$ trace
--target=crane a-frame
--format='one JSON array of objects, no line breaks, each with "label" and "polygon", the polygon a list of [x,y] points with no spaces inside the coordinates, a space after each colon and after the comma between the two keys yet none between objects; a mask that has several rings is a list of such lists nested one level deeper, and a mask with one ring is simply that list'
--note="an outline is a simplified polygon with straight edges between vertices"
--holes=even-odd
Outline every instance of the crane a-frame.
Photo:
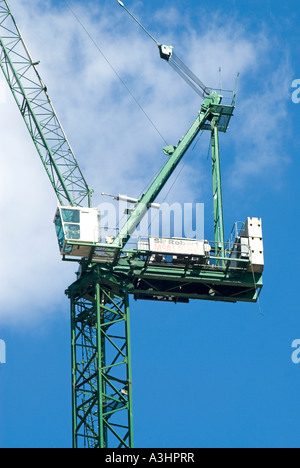
[{"label": "crane a-frame", "polygon": [[[56,194],[59,204],[54,221],[62,260],[76,261],[81,265],[76,280],[65,292],[70,300],[71,318],[73,447],[103,448],[108,447],[133,447],[131,346],[130,341],[129,298],[157,301],[188,302],[193,299],[233,302],[257,302],[262,287],[263,253],[261,219],[249,217],[245,224],[235,231],[231,242],[225,243],[224,232],[219,147],[219,132],[226,132],[235,107],[235,95],[230,104],[223,104],[221,95],[203,85],[173,53],[172,48],[158,44],[161,57],[174,65],[178,72],[195,88],[203,90],[204,98],[200,110],[190,128],[176,146],[166,147],[167,161],[143,196],[137,200],[124,225],[114,239],[106,239],[101,229],[101,214],[92,205],[92,192],[85,180],[38,71],[38,63],[32,59],[6,0],[0,0],[0,65]],[[211,133],[214,221],[214,241],[197,239],[197,250],[192,240],[181,239],[175,250],[176,239],[151,238],[137,243],[136,248],[127,248],[128,241],[197,136],[202,129]]]}]

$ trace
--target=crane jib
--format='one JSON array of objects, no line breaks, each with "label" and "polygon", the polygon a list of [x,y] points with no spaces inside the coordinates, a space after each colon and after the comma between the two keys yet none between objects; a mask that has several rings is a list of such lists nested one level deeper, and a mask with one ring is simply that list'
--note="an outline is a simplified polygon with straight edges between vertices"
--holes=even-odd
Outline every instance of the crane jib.
[{"label": "crane jib", "polygon": [[78,165],[77,161],[58,118],[48,94],[47,88],[43,82],[36,68],[39,62],[34,62],[31,57],[6,1],[0,0],[0,65],[5,77],[34,143],[51,183],[60,204],[64,205],[79,206],[83,205],[90,206],[92,192],[89,188]]}]

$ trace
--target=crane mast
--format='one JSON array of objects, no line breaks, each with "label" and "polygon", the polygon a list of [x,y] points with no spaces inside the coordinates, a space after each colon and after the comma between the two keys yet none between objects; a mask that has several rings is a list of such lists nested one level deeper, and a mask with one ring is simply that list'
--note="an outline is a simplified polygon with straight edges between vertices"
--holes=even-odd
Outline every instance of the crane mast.
[{"label": "crane mast", "polygon": [[[190,128],[177,145],[163,148],[168,160],[140,199],[130,199],[134,206],[115,238],[106,239],[99,223],[100,214],[91,205],[92,191],[85,180],[38,71],[38,62],[33,62],[6,0],[0,0],[0,65],[57,197],[59,205],[54,220],[62,260],[76,262],[80,265],[76,281],[67,288],[66,293],[70,301],[72,373],[72,431],[74,448],[130,448],[134,446],[133,433],[132,382],[129,297],[139,300],[188,303],[191,299],[226,302],[257,302],[263,285],[262,276],[264,265],[261,219],[250,218],[239,228],[235,226],[229,242],[225,242],[224,229],[219,146],[219,132],[226,133],[235,107],[235,93],[229,104],[223,103],[222,95],[206,87],[183,63],[173,52],[173,48],[161,45],[142,27],[158,45],[160,54],[198,94],[204,97],[200,111]],[[209,131],[211,140],[214,232],[214,240],[209,242],[204,239],[151,239],[136,242],[135,248],[129,248],[128,243],[136,229],[201,131]],[[138,22],[120,0],[119,4]]]}]

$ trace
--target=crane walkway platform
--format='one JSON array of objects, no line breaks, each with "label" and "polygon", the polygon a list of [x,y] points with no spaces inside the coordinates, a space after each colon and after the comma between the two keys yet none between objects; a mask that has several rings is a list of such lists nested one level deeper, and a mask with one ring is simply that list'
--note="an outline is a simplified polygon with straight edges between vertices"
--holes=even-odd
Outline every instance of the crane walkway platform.
[{"label": "crane walkway platform", "polygon": [[210,247],[204,249],[204,255],[187,254],[183,255],[159,253],[150,249],[135,249],[127,251],[120,250],[108,245],[94,248],[92,259],[81,265],[77,281],[72,288],[95,281],[99,281],[119,293],[119,288],[126,288],[131,295],[137,300],[145,300],[175,302],[188,302],[193,299],[233,302],[257,302],[263,285],[262,276],[263,268],[259,268],[251,263],[251,255],[243,248],[242,255],[239,244],[226,244],[225,257],[221,257],[212,242],[204,244]]}]

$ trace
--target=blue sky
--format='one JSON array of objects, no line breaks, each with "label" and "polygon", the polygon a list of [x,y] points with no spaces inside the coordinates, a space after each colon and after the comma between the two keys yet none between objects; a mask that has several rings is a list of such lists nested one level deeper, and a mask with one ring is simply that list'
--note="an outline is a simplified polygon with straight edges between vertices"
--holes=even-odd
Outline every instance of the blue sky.
[{"label": "blue sky", "polygon": [[[135,443],[136,447],[299,447],[298,422],[300,418],[299,398],[300,366],[291,363],[292,341],[300,338],[300,323],[296,292],[298,273],[299,135],[300,105],[292,102],[292,81],[300,78],[299,3],[295,1],[214,1],[209,4],[193,0],[137,2],[127,0],[126,4],[158,39],[173,44],[178,55],[211,87],[218,83],[218,66],[222,67],[224,87],[232,88],[237,72],[241,73],[236,111],[228,133],[221,138],[221,148],[225,226],[228,237],[234,222],[252,216],[262,217],[266,264],[260,304],[227,304],[192,302],[187,306],[131,302],[132,351]],[[6,342],[7,364],[0,364],[0,447],[71,447],[70,330],[68,304],[63,292],[74,279],[74,267],[60,262],[52,225],[56,202],[23,123],[7,90],[6,103],[0,107],[0,121],[5,131],[0,151],[2,199],[0,211],[7,221],[1,234],[2,260],[0,303],[0,338]],[[25,5],[19,0],[11,0],[10,4],[31,51],[42,60],[41,67],[55,106],[90,184],[99,191],[123,193],[130,183],[131,195],[135,197],[161,162],[159,152],[162,142],[90,42],[81,31],[78,39],[79,26],[65,8],[64,1],[29,0]],[[155,48],[113,1],[94,1],[91,9],[69,0],[115,67],[168,140],[175,143],[185,132],[199,110],[199,103],[192,91],[159,60]],[[208,140],[204,137],[192,155],[170,198],[205,202],[205,229],[207,238],[211,236],[210,168],[207,160]],[[14,215],[7,213],[8,205],[19,208]],[[121,160],[123,168],[116,172],[116,166]]]}]

